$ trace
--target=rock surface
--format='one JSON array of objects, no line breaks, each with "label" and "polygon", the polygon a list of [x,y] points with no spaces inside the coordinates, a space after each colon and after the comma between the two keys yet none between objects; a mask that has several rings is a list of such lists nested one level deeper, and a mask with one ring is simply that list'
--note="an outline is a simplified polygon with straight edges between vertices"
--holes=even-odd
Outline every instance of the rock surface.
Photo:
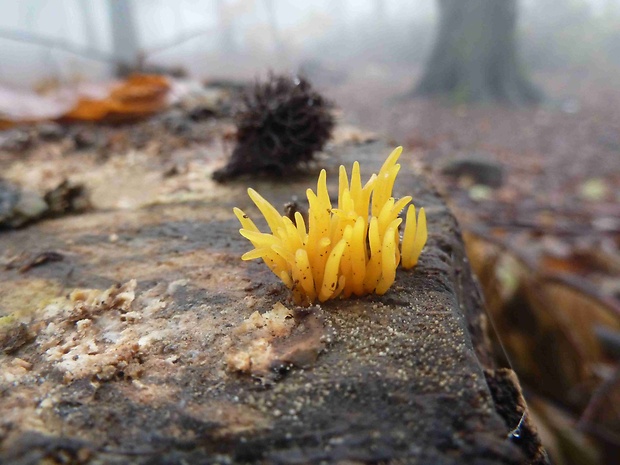
[{"label": "rock surface", "polygon": [[[225,186],[216,185],[209,176],[223,161],[217,140],[199,152],[176,150],[173,161],[183,168],[165,176],[169,162],[137,152],[105,160],[58,156],[58,175],[65,171],[92,191],[93,212],[41,222],[23,230],[0,232],[0,384],[0,462],[14,464],[57,463],[112,464],[237,463],[292,464],[323,463],[518,464],[547,463],[528,417],[517,435],[509,437],[525,407],[516,378],[494,366],[484,334],[485,317],[454,217],[424,178],[414,174],[414,160],[405,152],[395,190],[397,196],[412,194],[416,205],[426,207],[430,239],[417,267],[410,271],[398,270],[395,284],[386,295],[331,302],[306,309],[293,306],[287,289],[259,262],[242,262],[239,256],[250,248],[231,211],[234,205],[259,218],[244,189],[251,185],[276,206],[304,196],[306,187],[314,187],[320,166],[328,169],[328,185],[336,197],[338,165],[360,160],[363,179],[377,171],[391,148],[383,143],[337,143],[305,176],[297,174],[285,183],[250,178]],[[29,165],[6,170],[11,180],[36,177],[36,159]],[[53,251],[64,258],[25,268],[34,255]]]}]

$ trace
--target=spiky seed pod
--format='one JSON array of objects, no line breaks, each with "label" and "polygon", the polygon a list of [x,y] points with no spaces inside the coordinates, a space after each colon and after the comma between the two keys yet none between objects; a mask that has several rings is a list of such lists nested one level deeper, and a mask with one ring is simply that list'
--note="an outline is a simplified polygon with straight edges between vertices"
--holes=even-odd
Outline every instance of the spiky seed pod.
[{"label": "spiky seed pod", "polygon": [[256,84],[253,89],[244,96],[242,108],[236,115],[237,135],[237,144],[227,165],[213,174],[215,180],[224,181],[245,173],[268,172],[282,173],[287,169],[312,159],[315,152],[321,150],[331,135],[335,120],[331,112],[333,105],[313,89],[309,82],[303,78],[271,75],[266,82]]}]

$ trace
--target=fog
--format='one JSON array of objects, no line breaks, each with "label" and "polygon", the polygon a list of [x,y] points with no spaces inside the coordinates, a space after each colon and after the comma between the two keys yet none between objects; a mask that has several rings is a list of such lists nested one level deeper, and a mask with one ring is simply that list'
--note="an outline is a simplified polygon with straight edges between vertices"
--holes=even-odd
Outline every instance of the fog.
[{"label": "fog", "polygon": [[[422,65],[433,43],[437,15],[435,0],[356,0],[297,2],[278,0],[133,0],[124,24],[133,24],[133,41],[123,36],[121,46],[113,40],[110,2],[106,0],[0,0],[0,83],[13,87],[33,87],[50,80],[62,83],[107,78],[114,69],[113,62],[126,61],[135,67],[138,63],[182,68],[190,74],[199,77],[250,77],[267,69],[310,70],[321,67],[331,71],[335,80],[339,71],[360,62],[399,63],[412,66]],[[620,0],[523,0],[520,4],[520,45],[527,68],[591,67],[601,63],[620,63]]]},{"label": "fog", "polygon": [[[73,218],[11,234],[15,241],[0,260],[19,288],[20,282],[58,275],[63,288],[79,278],[80,286],[89,282],[72,265],[97,271],[95,285],[115,276],[97,265],[121,263],[123,249],[134,255],[145,234],[174,238],[181,230],[212,231],[200,216],[209,217],[214,196],[234,194],[234,190],[253,182],[257,166],[279,167],[287,180],[289,167],[311,171],[359,154],[366,160],[382,144],[405,146],[405,171],[420,171],[425,182],[411,186],[418,207],[429,207],[429,246],[439,250],[421,269],[441,284],[452,270],[458,282],[470,274],[448,256],[458,230],[464,231],[472,266],[487,296],[489,332],[497,332],[533,400],[527,422],[538,421],[554,463],[568,465],[597,462],[592,457],[618,446],[620,415],[613,402],[619,395],[617,346],[620,286],[620,0],[443,0],[452,7],[441,15],[436,0],[0,0],[0,219],[24,216],[10,182],[39,193],[72,192],[72,183],[93,193],[95,211],[84,220]],[[257,85],[260,105],[247,105],[253,133],[252,150],[236,151],[235,141],[243,140],[235,90],[270,71],[302,73],[328,103],[337,128],[316,162],[297,165],[299,140],[316,131],[317,124],[307,124],[307,113],[325,109],[312,94],[286,102],[301,81],[293,79],[275,99]],[[252,176],[225,190],[216,190],[208,177],[234,152],[252,154],[247,163]],[[93,261],[82,238],[84,230],[120,255]],[[134,71],[188,75],[189,83],[152,76],[111,84],[110,79]],[[435,185],[461,225],[455,233],[443,217],[447,209],[430,199],[427,185]],[[279,149],[285,136],[295,146],[286,150],[287,168],[274,163],[273,149],[262,153],[256,139]],[[31,267],[45,264],[53,254],[67,259],[55,273],[51,266],[24,275]],[[38,245],[35,232],[64,232],[80,233],[74,243],[59,233]],[[13,367],[33,379],[30,348],[25,348],[25,359]],[[19,338],[28,343],[33,327],[20,323]],[[285,196],[294,196],[302,181],[296,175]],[[209,289],[207,273],[198,272],[198,285]],[[96,222],[110,213],[113,221],[99,229]],[[477,319],[478,295],[467,313]],[[177,204],[181,229],[172,220]],[[9,432],[23,447],[18,429]],[[127,385],[126,375],[114,378]],[[271,190],[268,179],[259,183]]]}]

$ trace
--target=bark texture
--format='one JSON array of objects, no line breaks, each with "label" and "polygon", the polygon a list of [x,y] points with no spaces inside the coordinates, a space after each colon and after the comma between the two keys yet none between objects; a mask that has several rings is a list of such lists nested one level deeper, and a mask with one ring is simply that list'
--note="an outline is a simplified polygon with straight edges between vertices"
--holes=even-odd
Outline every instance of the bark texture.
[{"label": "bark texture", "polygon": [[[333,302],[305,309],[292,306],[287,289],[260,263],[239,260],[251,246],[239,234],[231,209],[237,205],[254,218],[259,216],[246,195],[247,184],[217,185],[209,176],[223,160],[216,138],[206,152],[183,149],[172,154],[185,169],[163,176],[167,164],[137,150],[105,161],[82,154],[63,157],[48,149],[22,166],[28,180],[37,169],[47,173],[50,156],[57,156],[55,169],[68,172],[92,189],[94,210],[86,214],[44,221],[25,229],[0,233],[0,248],[5,266],[0,269],[0,368],[0,462],[18,465],[41,463],[119,464],[244,463],[269,464],[335,463],[504,464],[546,464],[545,454],[527,417],[519,438],[508,438],[525,407],[516,378],[494,368],[484,333],[484,317],[479,290],[472,277],[455,219],[425,178],[413,174],[411,155],[404,155],[395,195],[413,195],[417,205],[427,208],[430,237],[418,267],[410,271],[398,270],[395,284],[388,294]],[[339,142],[320,164],[327,169],[329,190],[337,196],[338,165],[360,160],[364,179],[378,170],[390,148],[382,142],[362,143]],[[249,183],[274,204],[280,206],[316,183],[316,173],[290,178],[286,184],[254,179]],[[56,251],[60,260],[35,261],[43,251]],[[19,161],[8,171],[17,182]]]},{"label": "bark texture", "polygon": [[516,104],[524,104],[540,102],[542,96],[539,90],[532,85],[524,75],[518,61],[516,38],[517,0],[438,0],[440,20],[436,42],[425,72],[415,91],[417,95],[449,94],[458,101],[501,101]]}]

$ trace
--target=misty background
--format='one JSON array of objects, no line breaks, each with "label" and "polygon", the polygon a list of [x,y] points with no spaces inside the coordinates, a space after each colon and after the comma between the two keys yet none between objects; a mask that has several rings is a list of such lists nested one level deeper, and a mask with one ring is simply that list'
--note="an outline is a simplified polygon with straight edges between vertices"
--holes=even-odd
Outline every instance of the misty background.
[{"label": "misty background", "polygon": [[[517,55],[513,47],[514,3],[507,0],[443,0],[452,22],[443,21],[444,40],[433,54],[440,18],[437,0],[0,0],[0,118],[10,129],[0,132],[0,158],[19,182],[32,183],[38,169],[46,183],[60,172],[75,178],[72,166],[89,163],[87,181],[99,189],[106,206],[118,201],[107,184],[111,172],[132,163],[136,147],[150,173],[137,186],[122,185],[132,193],[148,182],[140,201],[152,194],[157,183],[176,182],[184,194],[191,178],[208,190],[204,167],[230,151],[230,110],[212,97],[270,72],[303,73],[321,93],[336,104],[337,130],[333,144],[364,143],[378,136],[394,146],[403,145],[415,169],[429,175],[442,191],[462,227],[474,270],[481,279],[489,311],[529,397],[547,446],[557,465],[595,465],[613,437],[610,458],[620,447],[620,415],[614,407],[620,398],[620,368],[616,357],[611,364],[594,332],[613,305],[613,339],[620,342],[617,303],[620,298],[620,67],[620,0],[512,0],[518,2]],[[151,118],[127,125],[110,124],[104,116],[66,124],[61,117],[74,107],[79,90],[91,87],[108,95],[109,80],[121,72],[174,73],[200,82],[164,81],[171,94],[184,88],[189,104],[158,108]],[[532,102],[497,98],[477,99],[478,105],[469,105],[467,85],[420,96],[421,83],[458,75],[485,75],[484,83],[522,76],[545,97]],[[459,24],[485,38],[469,49]],[[432,54],[460,66],[433,66]],[[503,76],[488,64],[510,61]],[[562,292],[550,278],[569,275]],[[595,447],[585,439],[584,431],[601,442]],[[510,13],[507,22],[494,13],[503,9]],[[479,49],[488,61],[471,59]],[[609,398],[599,394],[615,383]],[[61,141],[45,141],[45,131]],[[464,61],[474,73],[461,73]]]},{"label": "misty background", "polygon": [[[321,83],[336,84],[356,73],[386,73],[386,66],[394,66],[393,72],[408,72],[408,83],[413,84],[433,45],[437,15],[435,0],[318,0],[310,2],[293,2],[281,0],[129,0],[125,3],[107,0],[0,0],[0,85],[16,88],[35,88],[53,82],[61,84],[110,78],[117,62],[181,68],[194,77],[250,79],[270,69],[304,72]],[[521,0],[519,4],[519,44],[523,65],[534,73],[562,69],[578,72],[620,65],[620,0]],[[125,31],[122,35],[111,33],[116,29]]]}]

